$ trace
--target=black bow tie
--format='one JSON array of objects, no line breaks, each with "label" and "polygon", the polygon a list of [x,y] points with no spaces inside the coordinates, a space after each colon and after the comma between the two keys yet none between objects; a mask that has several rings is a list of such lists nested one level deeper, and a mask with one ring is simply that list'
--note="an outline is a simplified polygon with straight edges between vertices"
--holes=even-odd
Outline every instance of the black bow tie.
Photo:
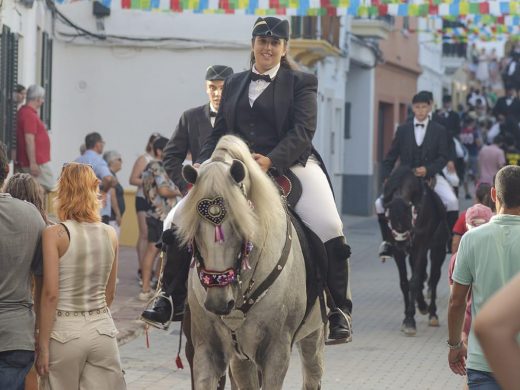
[{"label": "black bow tie", "polygon": [[264,75],[259,74],[257,73],[251,72],[250,75],[252,81],[254,81],[263,80],[267,82],[271,82],[272,80],[270,76],[266,74]]},{"label": "black bow tie", "polygon": [[209,116],[211,117],[215,117],[217,116],[217,112],[213,111],[210,110]]},{"label": "black bow tie", "polygon": [[417,123],[416,122],[415,127],[423,127],[424,129],[425,125],[422,123]]}]

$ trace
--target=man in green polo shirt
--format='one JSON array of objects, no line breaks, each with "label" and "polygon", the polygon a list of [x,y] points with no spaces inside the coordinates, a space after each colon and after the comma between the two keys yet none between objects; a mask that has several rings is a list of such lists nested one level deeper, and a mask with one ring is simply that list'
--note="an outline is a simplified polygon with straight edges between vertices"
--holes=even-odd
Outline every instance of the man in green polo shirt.
[{"label": "man in green polo shirt", "polygon": [[491,195],[496,204],[497,214],[487,223],[466,233],[461,240],[453,276],[454,283],[451,295],[448,314],[449,334],[448,345],[450,349],[448,359],[450,368],[454,373],[464,375],[467,371],[469,389],[500,390],[472,328],[469,336],[468,349],[461,341],[461,332],[463,324],[467,293],[471,286],[472,296],[472,318],[476,316],[486,301],[520,271],[520,166],[506,166],[497,173]]}]

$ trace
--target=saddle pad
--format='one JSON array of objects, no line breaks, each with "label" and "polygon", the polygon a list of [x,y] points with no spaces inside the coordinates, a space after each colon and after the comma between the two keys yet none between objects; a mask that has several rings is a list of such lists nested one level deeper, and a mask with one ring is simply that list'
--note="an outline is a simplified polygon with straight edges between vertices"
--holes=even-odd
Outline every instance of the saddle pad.
[{"label": "saddle pad", "polygon": [[327,257],[325,247],[319,238],[309,229],[302,222],[292,209],[288,209],[294,229],[298,236],[304,258],[306,273],[306,281],[307,303],[304,321],[312,308],[318,296],[322,294],[324,290],[324,281],[321,275],[326,275],[327,269]]}]

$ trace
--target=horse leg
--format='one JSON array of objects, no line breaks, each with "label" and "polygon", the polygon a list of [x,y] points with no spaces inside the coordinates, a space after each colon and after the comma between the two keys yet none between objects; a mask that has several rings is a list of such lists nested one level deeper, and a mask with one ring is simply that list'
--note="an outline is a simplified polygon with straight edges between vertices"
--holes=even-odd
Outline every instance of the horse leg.
[{"label": "horse leg", "polygon": [[414,242],[414,247],[411,252],[412,270],[412,276],[410,280],[410,303],[406,314],[407,327],[403,332],[408,336],[415,336],[416,332],[416,325],[414,317],[416,312],[415,307],[415,303],[417,299],[418,293],[422,289],[424,282],[424,275],[422,270],[424,270],[426,266],[425,264],[426,258],[424,254],[425,250]]},{"label": "horse leg", "polygon": [[[422,281],[420,285],[420,289],[418,289],[416,299],[418,311],[425,316],[428,312],[428,306],[425,300],[423,292],[424,288],[424,283],[426,282],[427,276],[426,270],[427,268],[427,252],[424,252],[424,258],[421,262],[424,266],[420,271],[420,280]],[[430,289],[427,290],[430,292]]]},{"label": "horse leg", "polygon": [[257,367],[254,362],[246,360],[241,360],[233,356],[230,363],[230,374],[232,386],[232,390],[236,389],[245,390],[260,390],[260,385]]},{"label": "horse leg", "polygon": [[440,279],[441,273],[441,268],[446,254],[446,250],[444,245],[432,248],[430,256],[431,257],[430,278],[429,284],[431,292],[431,299],[429,309],[429,326],[435,327],[439,326],[439,322],[438,317],[436,311],[437,310],[436,303],[436,291],[437,285]]},{"label": "horse leg", "polygon": [[215,353],[215,351],[205,346],[197,346],[195,349],[193,365],[194,390],[205,390],[216,389],[222,376],[225,374],[227,363],[223,354]]},{"label": "horse leg", "polygon": [[[401,251],[395,251],[394,257],[399,273],[400,287],[403,295],[405,308],[405,316],[409,309],[410,301],[410,297],[409,284],[407,275],[406,254]],[[407,321],[405,317],[401,329],[405,333],[406,323]]]},{"label": "horse leg", "polygon": [[297,343],[301,358],[303,375],[303,390],[319,390],[321,387],[321,380],[323,373],[324,332],[324,328],[320,326],[321,327]]},{"label": "horse leg", "polygon": [[258,361],[262,374],[262,388],[273,390],[281,390],[282,388],[284,379],[288,370],[291,351],[291,343],[290,339],[284,340],[282,337],[277,339],[273,339],[263,352],[259,357]]}]

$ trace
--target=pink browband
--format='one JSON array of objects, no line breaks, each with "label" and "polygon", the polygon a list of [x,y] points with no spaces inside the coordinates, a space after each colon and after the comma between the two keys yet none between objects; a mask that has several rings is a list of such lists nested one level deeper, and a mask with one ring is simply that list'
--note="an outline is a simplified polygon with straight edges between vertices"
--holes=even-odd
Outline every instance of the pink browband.
[{"label": "pink browband", "polygon": [[203,286],[207,288],[216,287],[224,287],[237,281],[237,277],[236,273],[234,269],[231,268],[225,271],[218,272],[202,269],[199,270],[199,278]]}]

